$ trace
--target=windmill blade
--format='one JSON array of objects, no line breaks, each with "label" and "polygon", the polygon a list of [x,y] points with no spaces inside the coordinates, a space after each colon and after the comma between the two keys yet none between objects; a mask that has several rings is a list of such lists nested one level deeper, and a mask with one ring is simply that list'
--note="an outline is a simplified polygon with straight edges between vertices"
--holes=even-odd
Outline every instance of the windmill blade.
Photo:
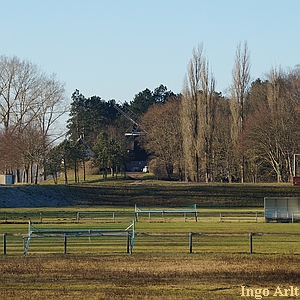
[{"label": "windmill blade", "polygon": [[118,111],[134,124],[134,127],[132,131],[131,132],[127,132],[126,131],[125,136],[129,137],[134,136],[145,136],[147,133],[144,131],[140,131],[139,129],[140,127],[137,121],[137,115],[133,112],[127,107],[122,108],[118,105],[116,104],[115,103],[114,108]]}]

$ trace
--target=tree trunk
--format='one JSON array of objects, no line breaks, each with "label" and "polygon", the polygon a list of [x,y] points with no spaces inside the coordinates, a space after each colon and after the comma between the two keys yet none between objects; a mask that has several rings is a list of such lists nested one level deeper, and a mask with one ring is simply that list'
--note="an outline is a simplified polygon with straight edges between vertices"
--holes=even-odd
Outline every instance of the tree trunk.
[{"label": "tree trunk", "polygon": [[83,181],[86,181],[86,168],[85,161],[83,158]]},{"label": "tree trunk", "polygon": [[68,182],[67,170],[66,161],[64,157],[64,171],[65,183],[67,186]]},{"label": "tree trunk", "polygon": [[111,177],[114,177],[114,169],[112,165],[110,168],[111,173]]},{"label": "tree trunk", "polygon": [[38,184],[38,180],[39,166],[40,165],[36,164],[36,168],[35,179],[34,184],[37,185]]}]

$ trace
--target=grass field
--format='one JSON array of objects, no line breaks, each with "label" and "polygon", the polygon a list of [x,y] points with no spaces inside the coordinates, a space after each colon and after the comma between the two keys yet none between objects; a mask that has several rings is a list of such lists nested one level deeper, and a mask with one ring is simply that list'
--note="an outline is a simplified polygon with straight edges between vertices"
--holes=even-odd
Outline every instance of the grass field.
[{"label": "grass field", "polygon": [[[294,190],[287,186],[275,188],[272,194],[272,186],[245,186],[233,185],[229,191],[227,186],[216,185],[210,187],[191,185],[190,196],[186,187],[173,184],[147,183],[148,188],[142,189],[141,185],[128,187],[128,183],[108,183],[101,189],[102,199],[117,199],[115,204],[105,200],[100,206],[99,199],[85,197],[85,206],[57,208],[13,209],[0,209],[0,237],[7,232],[7,254],[0,253],[0,299],[243,299],[243,293],[246,298],[259,299],[300,299],[296,294],[295,288],[300,289],[300,223],[264,223],[262,202],[259,195],[296,194]],[[32,239],[27,257],[23,256],[23,237],[28,231],[28,218],[35,222],[35,227],[43,229],[125,229],[134,217],[134,202],[142,206],[166,208],[191,205],[197,203],[199,214],[198,223],[192,215],[188,215],[185,221],[181,214],[143,216],[135,224],[137,233],[132,256],[126,253],[126,239],[122,237],[68,237],[67,254],[63,254],[64,250],[64,239],[60,236],[42,237]],[[98,215],[91,214],[77,220],[76,215],[78,211],[88,211],[95,212],[101,210],[110,214]],[[253,254],[249,253],[249,232],[264,234],[260,236],[253,236]],[[193,253],[189,253],[189,232],[193,232]],[[196,193],[201,199],[207,198],[214,199],[212,207],[207,206],[209,200],[201,201],[192,195]],[[231,205],[244,197],[251,205]],[[121,196],[122,193],[133,197],[127,206]],[[249,212],[253,215],[258,212],[258,219],[245,219]],[[233,218],[220,222],[220,212],[225,216],[233,216]],[[90,192],[84,191],[93,195],[99,187],[92,186]],[[115,219],[111,217],[110,212],[115,212]],[[83,195],[83,191],[79,191],[76,196]],[[214,194],[209,197],[209,191]]]},{"label": "grass field", "polygon": [[299,287],[299,258],[293,255],[257,255],[251,256],[240,254],[188,254],[143,253],[132,255],[68,255],[32,256],[24,258],[16,257],[0,257],[0,266],[1,274],[0,293],[1,299],[241,299],[241,285],[250,288],[267,288],[274,291],[278,285],[282,288]]}]

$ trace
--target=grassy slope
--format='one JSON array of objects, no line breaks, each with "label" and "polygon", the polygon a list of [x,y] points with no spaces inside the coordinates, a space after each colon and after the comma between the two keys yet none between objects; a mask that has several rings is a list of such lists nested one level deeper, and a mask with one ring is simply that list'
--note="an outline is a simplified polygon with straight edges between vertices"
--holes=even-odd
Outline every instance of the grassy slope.
[{"label": "grassy slope", "polygon": [[169,182],[164,182],[149,180],[130,180],[102,181],[98,179],[87,183],[75,185],[57,185],[45,184],[38,186],[0,186],[0,192],[1,196],[0,201],[0,208],[19,207],[58,207],[78,205],[108,206],[132,206],[135,204],[148,207],[189,206],[195,204],[199,207],[263,207],[263,201],[264,197],[273,197],[282,196],[286,197],[299,196],[300,192],[300,188],[287,184],[208,184]]},{"label": "grassy slope", "polygon": [[282,196],[286,197],[299,196],[300,189],[289,184],[268,184],[264,185],[246,184],[207,184],[177,183],[153,181],[127,181],[122,180],[118,181],[102,182],[98,184],[88,184],[64,186],[58,186],[59,193],[63,195],[67,195],[69,201],[82,205],[105,205],[128,206],[136,204],[142,206],[150,206],[148,207],[159,206],[163,207],[170,206],[187,206],[195,204],[200,207],[237,206],[247,207],[252,206],[263,207],[263,201],[264,197],[277,197]]}]

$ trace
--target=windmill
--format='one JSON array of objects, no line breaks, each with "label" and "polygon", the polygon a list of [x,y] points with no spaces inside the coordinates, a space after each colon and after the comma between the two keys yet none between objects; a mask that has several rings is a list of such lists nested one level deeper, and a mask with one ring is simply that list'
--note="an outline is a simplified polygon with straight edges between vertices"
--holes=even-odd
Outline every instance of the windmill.
[{"label": "windmill", "polygon": [[128,170],[132,171],[136,171],[136,170],[140,171],[147,167],[147,154],[144,150],[140,148],[139,144],[136,138],[143,136],[146,136],[147,132],[140,129],[140,124],[139,126],[137,115],[133,112],[127,107],[121,107],[115,103],[114,108],[124,116],[130,121],[132,122],[133,126],[130,126],[130,130],[126,130],[125,135],[127,139],[128,153],[131,158],[131,162],[128,167]]},{"label": "windmill", "polygon": [[148,133],[144,132],[146,131],[140,130],[140,126],[137,121],[137,115],[133,112],[127,107],[124,107],[122,108],[116,104],[115,103],[114,108],[127,118],[129,120],[133,123],[133,126],[131,132],[126,131],[125,136],[129,137],[135,137],[144,136]]}]

